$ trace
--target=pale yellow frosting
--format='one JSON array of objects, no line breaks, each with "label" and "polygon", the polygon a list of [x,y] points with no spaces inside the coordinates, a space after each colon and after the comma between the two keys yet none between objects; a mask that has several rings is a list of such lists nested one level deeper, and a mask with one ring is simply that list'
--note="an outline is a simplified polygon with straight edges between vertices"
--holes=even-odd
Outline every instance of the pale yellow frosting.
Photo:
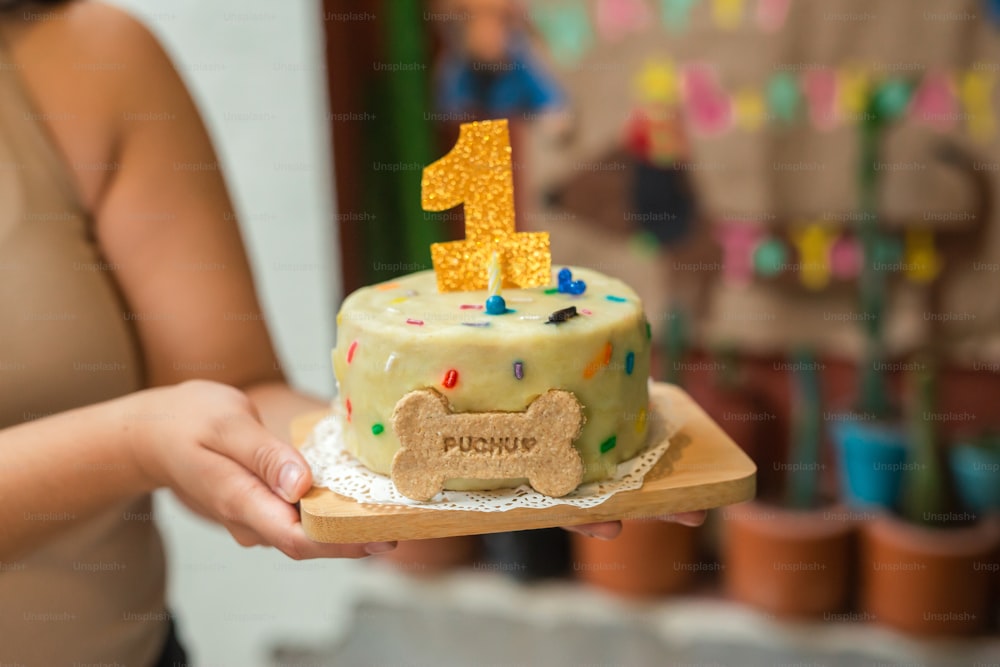
[{"label": "pale yellow frosting", "polygon": [[[387,475],[399,444],[390,422],[397,400],[412,390],[431,387],[445,395],[455,412],[522,411],[537,397],[552,388],[571,391],[582,406],[586,421],[576,444],[585,464],[585,482],[609,477],[618,463],[636,455],[645,445],[650,346],[648,328],[639,297],[625,283],[585,268],[570,267],[574,280],[585,280],[588,289],[580,296],[554,292],[556,276],[548,288],[506,289],[501,293],[512,313],[488,315],[483,307],[488,295],[485,291],[439,293],[433,271],[420,272],[354,292],[344,302],[338,316],[337,343],[332,356],[339,389],[337,400],[349,418],[345,428],[346,447],[370,469]],[[447,488],[482,489],[510,485],[521,480],[452,480]],[[580,314],[560,324],[546,323],[551,313],[574,305]]]}]

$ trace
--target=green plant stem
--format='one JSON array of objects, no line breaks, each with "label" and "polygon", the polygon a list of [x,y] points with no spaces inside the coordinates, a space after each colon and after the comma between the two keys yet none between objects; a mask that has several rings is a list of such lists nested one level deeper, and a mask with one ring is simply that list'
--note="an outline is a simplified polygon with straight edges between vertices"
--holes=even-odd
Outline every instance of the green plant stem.
[{"label": "green plant stem", "polygon": [[675,307],[670,310],[665,335],[665,350],[667,367],[665,377],[668,382],[679,386],[683,386],[683,376],[682,371],[684,364],[684,360],[687,356],[688,348],[685,317],[683,311]]},{"label": "green plant stem", "polygon": [[859,285],[861,309],[865,316],[866,343],[863,366],[860,371],[859,408],[861,412],[879,418],[887,417],[889,410],[885,375],[883,371],[884,353],[882,325],[886,286],[884,273],[877,270],[875,264],[879,243],[877,192],[877,173],[875,168],[883,126],[877,119],[861,124],[861,151],[859,181],[862,219],[858,229],[863,251],[863,263]]},{"label": "green plant stem", "polygon": [[935,403],[934,371],[929,363],[921,362],[920,369],[911,375],[915,388],[914,405],[910,416],[911,448],[911,457],[904,472],[903,485],[902,514],[909,521],[920,524],[939,523],[935,519],[941,516],[945,508],[944,480],[940,463],[934,422],[930,419]]},{"label": "green plant stem", "polygon": [[792,377],[794,384],[793,396],[795,411],[793,418],[786,492],[786,501],[788,506],[795,509],[811,509],[819,503],[819,466],[821,431],[821,403],[819,374],[815,357],[810,350],[801,350],[796,354]]}]

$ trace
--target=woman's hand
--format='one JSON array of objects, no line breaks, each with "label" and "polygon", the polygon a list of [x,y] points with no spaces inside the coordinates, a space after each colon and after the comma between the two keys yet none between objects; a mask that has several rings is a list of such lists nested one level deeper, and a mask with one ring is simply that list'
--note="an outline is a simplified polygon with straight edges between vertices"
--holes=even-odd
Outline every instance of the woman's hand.
[{"label": "woman's hand", "polygon": [[312,486],[311,471],[300,453],[265,429],[253,404],[243,392],[230,386],[208,381],[195,380],[138,393],[132,396],[134,410],[128,423],[140,425],[130,437],[137,463],[154,487],[169,487],[192,510],[222,525],[242,546],[265,545],[277,548],[293,559],[344,557],[355,558],[391,550],[396,543],[328,544],[313,542],[304,533],[295,504]]},{"label": "woman's hand", "polygon": [[[607,540],[613,539],[618,536],[622,528],[621,521],[611,521],[588,524],[582,524],[564,528],[566,530],[584,535],[584,536]],[[697,527],[703,524],[707,516],[707,511],[700,511],[684,512],[657,517],[660,521],[672,522],[691,527]]]}]

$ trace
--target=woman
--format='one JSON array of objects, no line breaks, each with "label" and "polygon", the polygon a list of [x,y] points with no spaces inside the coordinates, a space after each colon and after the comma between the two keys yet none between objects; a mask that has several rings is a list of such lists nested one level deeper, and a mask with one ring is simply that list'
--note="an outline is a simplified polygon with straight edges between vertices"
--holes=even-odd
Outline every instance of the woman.
[{"label": "woman", "polygon": [[[151,514],[150,492],[166,486],[198,513],[224,526],[242,546],[271,545],[293,558],[360,557],[393,549],[394,543],[338,545],[313,543],[304,535],[294,504],[311,486],[311,474],[301,455],[283,439],[290,417],[326,404],[291,390],[281,375],[263,319],[231,315],[261,313],[232,209],[212,146],[189,94],[159,44],[143,26],[119,10],[94,2],[0,3],[0,397],[0,663],[34,665],[112,662],[140,665],[184,663],[164,603],[164,553]],[[617,533],[617,524],[600,524],[583,529],[606,537]]]}]

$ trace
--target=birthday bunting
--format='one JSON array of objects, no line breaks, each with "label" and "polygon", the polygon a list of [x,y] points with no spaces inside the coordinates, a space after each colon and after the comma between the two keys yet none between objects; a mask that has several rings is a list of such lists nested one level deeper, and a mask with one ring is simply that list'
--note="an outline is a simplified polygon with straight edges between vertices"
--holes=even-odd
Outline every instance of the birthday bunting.
[{"label": "birthday bunting", "polygon": [[[855,124],[872,120],[872,112],[889,121],[905,115],[911,121],[942,132],[953,129],[961,118],[966,119],[968,132],[978,141],[988,141],[995,132],[996,124],[990,99],[994,82],[993,74],[974,68],[957,74],[936,69],[928,72],[916,85],[891,77],[875,79],[870,72],[851,65],[838,69],[822,67],[799,73],[778,70],[762,87],[744,86],[731,93],[720,86],[716,68],[707,63],[690,63],[680,67],[667,58],[647,61],[632,80],[639,100],[671,103],[676,99],[678,90],[692,131],[701,136],[717,136],[734,127],[746,131],[759,131],[768,123],[793,124],[806,120],[819,131],[829,131],[843,124]],[[876,107],[866,108],[871,90],[878,90]]]},{"label": "birthday bunting", "polygon": [[[794,225],[786,239],[758,224],[736,219],[717,221],[714,226],[716,240],[722,252],[722,277],[730,286],[739,287],[748,285],[756,278],[772,279],[787,273],[795,273],[801,286],[814,291],[825,289],[833,280],[846,281],[859,279],[864,258],[863,245],[853,231],[834,227],[827,222],[807,222]],[[873,245],[872,260],[875,271],[900,274],[914,284],[927,285],[938,276],[943,266],[943,259],[936,247],[933,229],[916,227],[905,230],[902,242],[896,237],[881,233]]]}]

